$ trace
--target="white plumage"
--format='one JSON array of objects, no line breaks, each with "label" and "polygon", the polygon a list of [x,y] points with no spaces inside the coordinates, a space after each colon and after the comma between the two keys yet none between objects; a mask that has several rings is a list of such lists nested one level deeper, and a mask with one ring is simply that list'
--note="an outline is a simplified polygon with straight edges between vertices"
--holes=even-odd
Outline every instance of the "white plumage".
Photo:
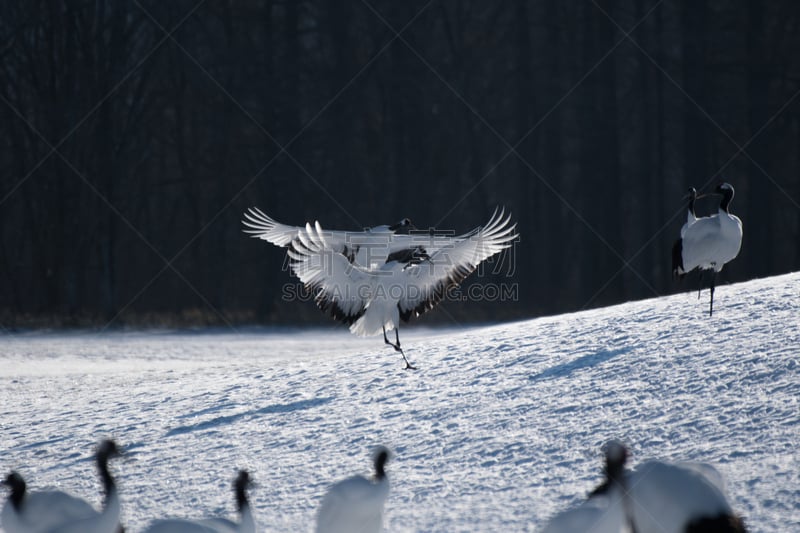
[{"label": "white plumage", "polygon": [[392,226],[383,226],[360,232],[324,231],[318,222],[301,227],[288,226],[278,223],[254,207],[245,214],[246,232],[279,246],[288,246],[292,272],[314,293],[317,306],[350,326],[351,333],[361,336],[384,334],[384,341],[402,353],[397,330],[395,344],[388,341],[386,331],[399,328],[400,320],[406,321],[431,309],[483,261],[509,247],[517,235],[509,215],[497,210],[487,224],[461,236],[441,235],[426,231],[399,235],[398,230],[413,228],[407,218]]},{"label": "white plumage", "polygon": [[24,479],[16,472],[9,473],[3,483],[12,490],[2,510],[2,525],[7,533],[36,533],[40,532],[61,533],[109,533],[116,532],[119,527],[120,504],[115,483],[108,470],[108,460],[119,455],[119,450],[113,441],[106,440],[100,443],[96,453],[96,461],[106,496],[103,508],[99,513],[85,501],[60,491],[47,491],[28,493]]},{"label": "white plumage", "polygon": [[590,498],[574,508],[561,512],[550,519],[542,530],[543,533],[619,533],[623,531],[624,518],[622,514],[622,506],[618,503],[619,495],[617,495]]},{"label": "white plumage", "polygon": [[699,533],[703,532],[728,533],[742,533],[746,531],[741,519],[734,514],[725,494],[725,488],[720,473],[710,465],[693,463],[670,463],[658,461],[648,461],[639,465],[632,471],[623,470],[624,461],[613,466],[610,452],[617,444],[613,440],[606,451],[606,480],[590,495],[589,499],[573,509],[561,513],[552,518],[543,529],[544,533],[592,532],[599,533]]},{"label": "white plumage", "polygon": [[144,533],[255,533],[256,526],[247,496],[247,490],[252,484],[248,471],[240,470],[234,482],[234,490],[240,519],[239,524],[225,518],[214,518],[193,520],[183,519],[174,519],[156,520],[146,529]]},{"label": "white plumage", "polygon": [[26,484],[21,475],[16,472],[10,472],[3,482],[10,490],[9,496],[3,506],[0,516],[2,526],[7,533],[19,533],[46,532],[63,523],[88,518],[97,514],[90,504],[84,500],[60,491],[46,491],[28,492]]},{"label": "white plumage", "polygon": [[744,528],[741,522],[734,514],[724,492],[721,482],[721,476],[711,465],[675,464],[658,461],[649,461],[639,465],[628,476],[627,483],[631,493],[633,517],[637,533],[679,533],[709,531],[733,533],[743,532]]},{"label": "white plumage", "polygon": [[324,497],[317,514],[315,533],[379,533],[383,527],[383,509],[390,490],[389,480],[385,472],[385,465],[389,457],[389,451],[381,446],[375,453],[374,462],[375,473],[373,478],[369,479],[363,476],[354,476],[332,485]]},{"label": "white plumage", "polygon": [[681,238],[677,240],[673,248],[673,274],[679,278],[696,269],[711,271],[711,281],[710,285],[711,297],[709,315],[713,314],[713,301],[716,274],[721,271],[724,265],[734,259],[740,251],[742,239],[742,223],[740,219],[729,212],[730,203],[734,195],[734,189],[730,184],[722,183],[715,192],[723,197],[716,215],[698,218],[691,224],[687,223],[681,231]]},{"label": "white plumage", "polygon": [[99,445],[96,454],[96,460],[105,494],[105,500],[102,510],[93,516],[66,522],[51,530],[52,533],[116,533],[120,528],[119,524],[121,507],[118,491],[115,482],[108,469],[108,463],[109,459],[119,456],[121,453],[115,442],[111,440],[104,440]]},{"label": "white plumage", "polygon": [[604,481],[590,493],[589,498],[576,507],[562,512],[551,518],[545,526],[542,533],[574,533],[578,532],[615,533],[633,533],[630,524],[632,513],[624,467],[629,456],[627,448],[619,441],[611,440],[604,447],[605,462],[604,473]]}]

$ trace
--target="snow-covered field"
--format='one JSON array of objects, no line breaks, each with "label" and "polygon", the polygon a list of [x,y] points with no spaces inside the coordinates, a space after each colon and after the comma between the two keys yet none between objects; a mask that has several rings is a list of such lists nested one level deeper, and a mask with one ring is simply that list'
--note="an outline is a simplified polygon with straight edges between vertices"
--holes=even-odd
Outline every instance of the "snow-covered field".
[{"label": "snow-covered field", "polygon": [[699,302],[695,291],[596,310],[489,327],[401,332],[406,353],[419,371],[402,371],[402,359],[378,339],[356,339],[343,328],[310,331],[201,333],[22,334],[0,337],[0,470],[19,469],[33,490],[52,485],[100,502],[99,489],[91,456],[94,444],[110,435],[129,450],[126,458],[112,464],[121,492],[126,530],[138,531],[155,516],[235,515],[231,483],[238,467],[247,467],[258,484],[250,496],[263,531],[311,532],[316,507],[328,484],[351,474],[369,472],[371,447],[382,443],[396,452],[387,469],[393,484],[386,511],[386,531],[537,531],[550,515],[577,502],[601,479],[602,442],[619,437],[631,446],[633,466],[646,458],[709,462],[725,475],[733,505],[755,532],[800,531],[800,273],[717,288],[714,317],[707,317],[707,291]]}]

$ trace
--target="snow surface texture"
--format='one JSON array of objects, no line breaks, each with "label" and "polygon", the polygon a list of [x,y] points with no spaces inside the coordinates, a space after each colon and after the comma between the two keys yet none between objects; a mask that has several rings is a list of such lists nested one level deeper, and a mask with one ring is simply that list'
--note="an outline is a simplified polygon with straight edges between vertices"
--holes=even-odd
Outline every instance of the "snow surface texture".
[{"label": "snow surface texture", "polygon": [[800,273],[717,288],[717,313],[709,319],[706,304],[686,283],[687,293],[590,311],[494,326],[428,331],[406,329],[402,344],[419,371],[403,371],[401,357],[377,339],[357,339],[341,328],[329,331],[222,333],[19,334],[0,338],[0,470],[19,469],[32,491],[52,486],[86,498],[99,508],[101,497],[92,454],[99,439],[112,436],[130,452],[113,464],[122,500],[122,520],[128,531],[139,531],[154,517],[236,516],[232,484],[237,468],[248,468],[257,485],[249,494],[261,531],[311,532],[320,500],[330,484],[356,473],[371,474],[371,447],[383,443],[395,452],[386,469],[392,485],[385,511],[386,531],[537,531],[551,515],[575,505],[602,479],[602,443],[617,437],[632,448],[631,467],[649,458],[710,463],[724,475],[731,503],[754,532],[800,531]]}]

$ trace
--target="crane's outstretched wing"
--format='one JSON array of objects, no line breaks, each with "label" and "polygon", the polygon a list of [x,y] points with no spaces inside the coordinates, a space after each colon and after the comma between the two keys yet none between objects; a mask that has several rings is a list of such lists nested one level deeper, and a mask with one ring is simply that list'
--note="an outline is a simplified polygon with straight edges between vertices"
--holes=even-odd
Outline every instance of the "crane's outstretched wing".
[{"label": "crane's outstretched wing", "polygon": [[[383,227],[370,230],[356,231],[324,230],[324,245],[328,247],[327,250],[340,253],[352,263],[358,263],[362,266],[369,266],[366,262],[376,262],[382,265],[386,258],[397,247],[406,245],[394,243],[395,233]],[[278,222],[264,213],[260,209],[253,207],[245,211],[242,223],[246,227],[243,231],[256,238],[264,240],[281,247],[287,247],[303,233],[310,238],[311,224],[307,223],[305,227],[286,225]],[[322,241],[318,240],[317,244],[322,246]]]},{"label": "crane's outstretched wing", "polygon": [[286,247],[297,237],[299,232],[304,231],[304,228],[297,226],[291,226],[279,223],[255,207],[251,207],[245,213],[242,222],[248,229],[242,230],[246,233],[250,234],[254,237],[265,240],[280,247]]},{"label": "crane's outstretched wing", "polygon": [[502,210],[496,210],[487,224],[459,237],[437,236],[434,246],[420,244],[420,240],[404,235],[396,243],[403,242],[407,248],[394,247],[384,263],[367,267],[354,262],[329,242],[329,235],[338,233],[323,230],[318,223],[298,229],[288,248],[292,271],[315,296],[317,306],[350,326],[363,316],[369,306],[390,304],[397,307],[400,317],[406,321],[431,309],[444,298],[448,290],[457,285],[483,261],[509,247],[517,237],[516,226]]},{"label": "crane's outstretched wing", "polygon": [[[412,230],[407,233],[396,233],[387,229],[387,225],[361,231],[319,230],[323,239],[316,239],[315,247],[324,247],[325,250],[340,253],[352,263],[369,270],[380,268],[386,263],[407,257],[411,251],[418,257],[432,256],[443,250],[448,250],[457,242],[470,239],[485,228],[479,227],[467,233],[455,236],[451,233],[445,233],[432,230]],[[287,247],[303,233],[308,239],[314,239],[311,224],[307,223],[305,227],[281,224],[254,206],[245,212],[242,222],[246,228],[243,232],[281,247]],[[498,214],[497,209],[492,218],[493,222]]]},{"label": "crane's outstretched wing", "polygon": [[291,270],[304,284],[307,289],[315,294],[315,301],[322,310],[330,313],[332,317],[350,325],[363,315],[370,298],[373,283],[372,274],[367,270],[353,263],[341,253],[334,250],[326,240],[326,234],[317,222],[313,228],[310,224],[299,231],[296,238],[290,244],[287,254],[292,259]]},{"label": "crane's outstretched wing", "polygon": [[496,210],[488,223],[468,234],[442,242],[440,247],[425,260],[408,264],[398,271],[396,282],[402,286],[404,295],[398,302],[401,318],[407,322],[411,316],[417,316],[431,309],[444,298],[448,291],[462,282],[481,262],[511,246],[512,241],[518,237],[515,224],[511,224],[511,216]]}]

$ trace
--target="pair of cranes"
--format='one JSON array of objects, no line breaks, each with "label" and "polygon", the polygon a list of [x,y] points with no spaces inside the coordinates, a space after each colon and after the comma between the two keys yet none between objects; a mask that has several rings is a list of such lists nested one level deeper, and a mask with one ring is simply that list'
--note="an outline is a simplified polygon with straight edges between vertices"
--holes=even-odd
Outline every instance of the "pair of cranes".
[{"label": "pair of cranes", "polygon": [[[281,224],[254,207],[244,213],[245,232],[278,246],[288,248],[291,270],[315,296],[315,301],[321,309],[349,326],[352,333],[361,336],[383,335],[384,341],[402,355],[408,369],[414,368],[406,358],[399,341],[399,324],[434,308],[453,287],[457,286],[485,260],[511,246],[518,234],[510,216],[498,208],[486,224],[462,235],[455,236],[416,231],[408,218],[393,225],[378,226],[361,231],[324,231],[318,222],[301,227]],[[693,270],[711,270],[711,301],[709,314],[713,314],[713,300],[716,274],[739,253],[742,236],[742,223],[728,210],[735,191],[729,183],[723,183],[712,193],[722,196],[718,214],[707,217],[697,217],[694,208],[695,200],[701,198],[694,189],[690,190],[687,220],[673,249],[673,274],[681,278]],[[395,343],[389,340],[386,333],[395,329]]]},{"label": "pair of cranes", "polygon": [[680,278],[697,269],[702,272],[707,270],[711,271],[709,316],[713,315],[713,301],[716,276],[722,269],[724,265],[734,259],[740,251],[742,238],[742,221],[730,212],[730,204],[734,196],[734,189],[729,183],[722,183],[715,190],[714,194],[722,197],[717,214],[706,217],[697,217],[695,210],[695,200],[708,195],[698,196],[696,189],[690,187],[688,195],[687,220],[681,229],[680,238],[675,242],[672,252],[672,266],[674,276]]}]

